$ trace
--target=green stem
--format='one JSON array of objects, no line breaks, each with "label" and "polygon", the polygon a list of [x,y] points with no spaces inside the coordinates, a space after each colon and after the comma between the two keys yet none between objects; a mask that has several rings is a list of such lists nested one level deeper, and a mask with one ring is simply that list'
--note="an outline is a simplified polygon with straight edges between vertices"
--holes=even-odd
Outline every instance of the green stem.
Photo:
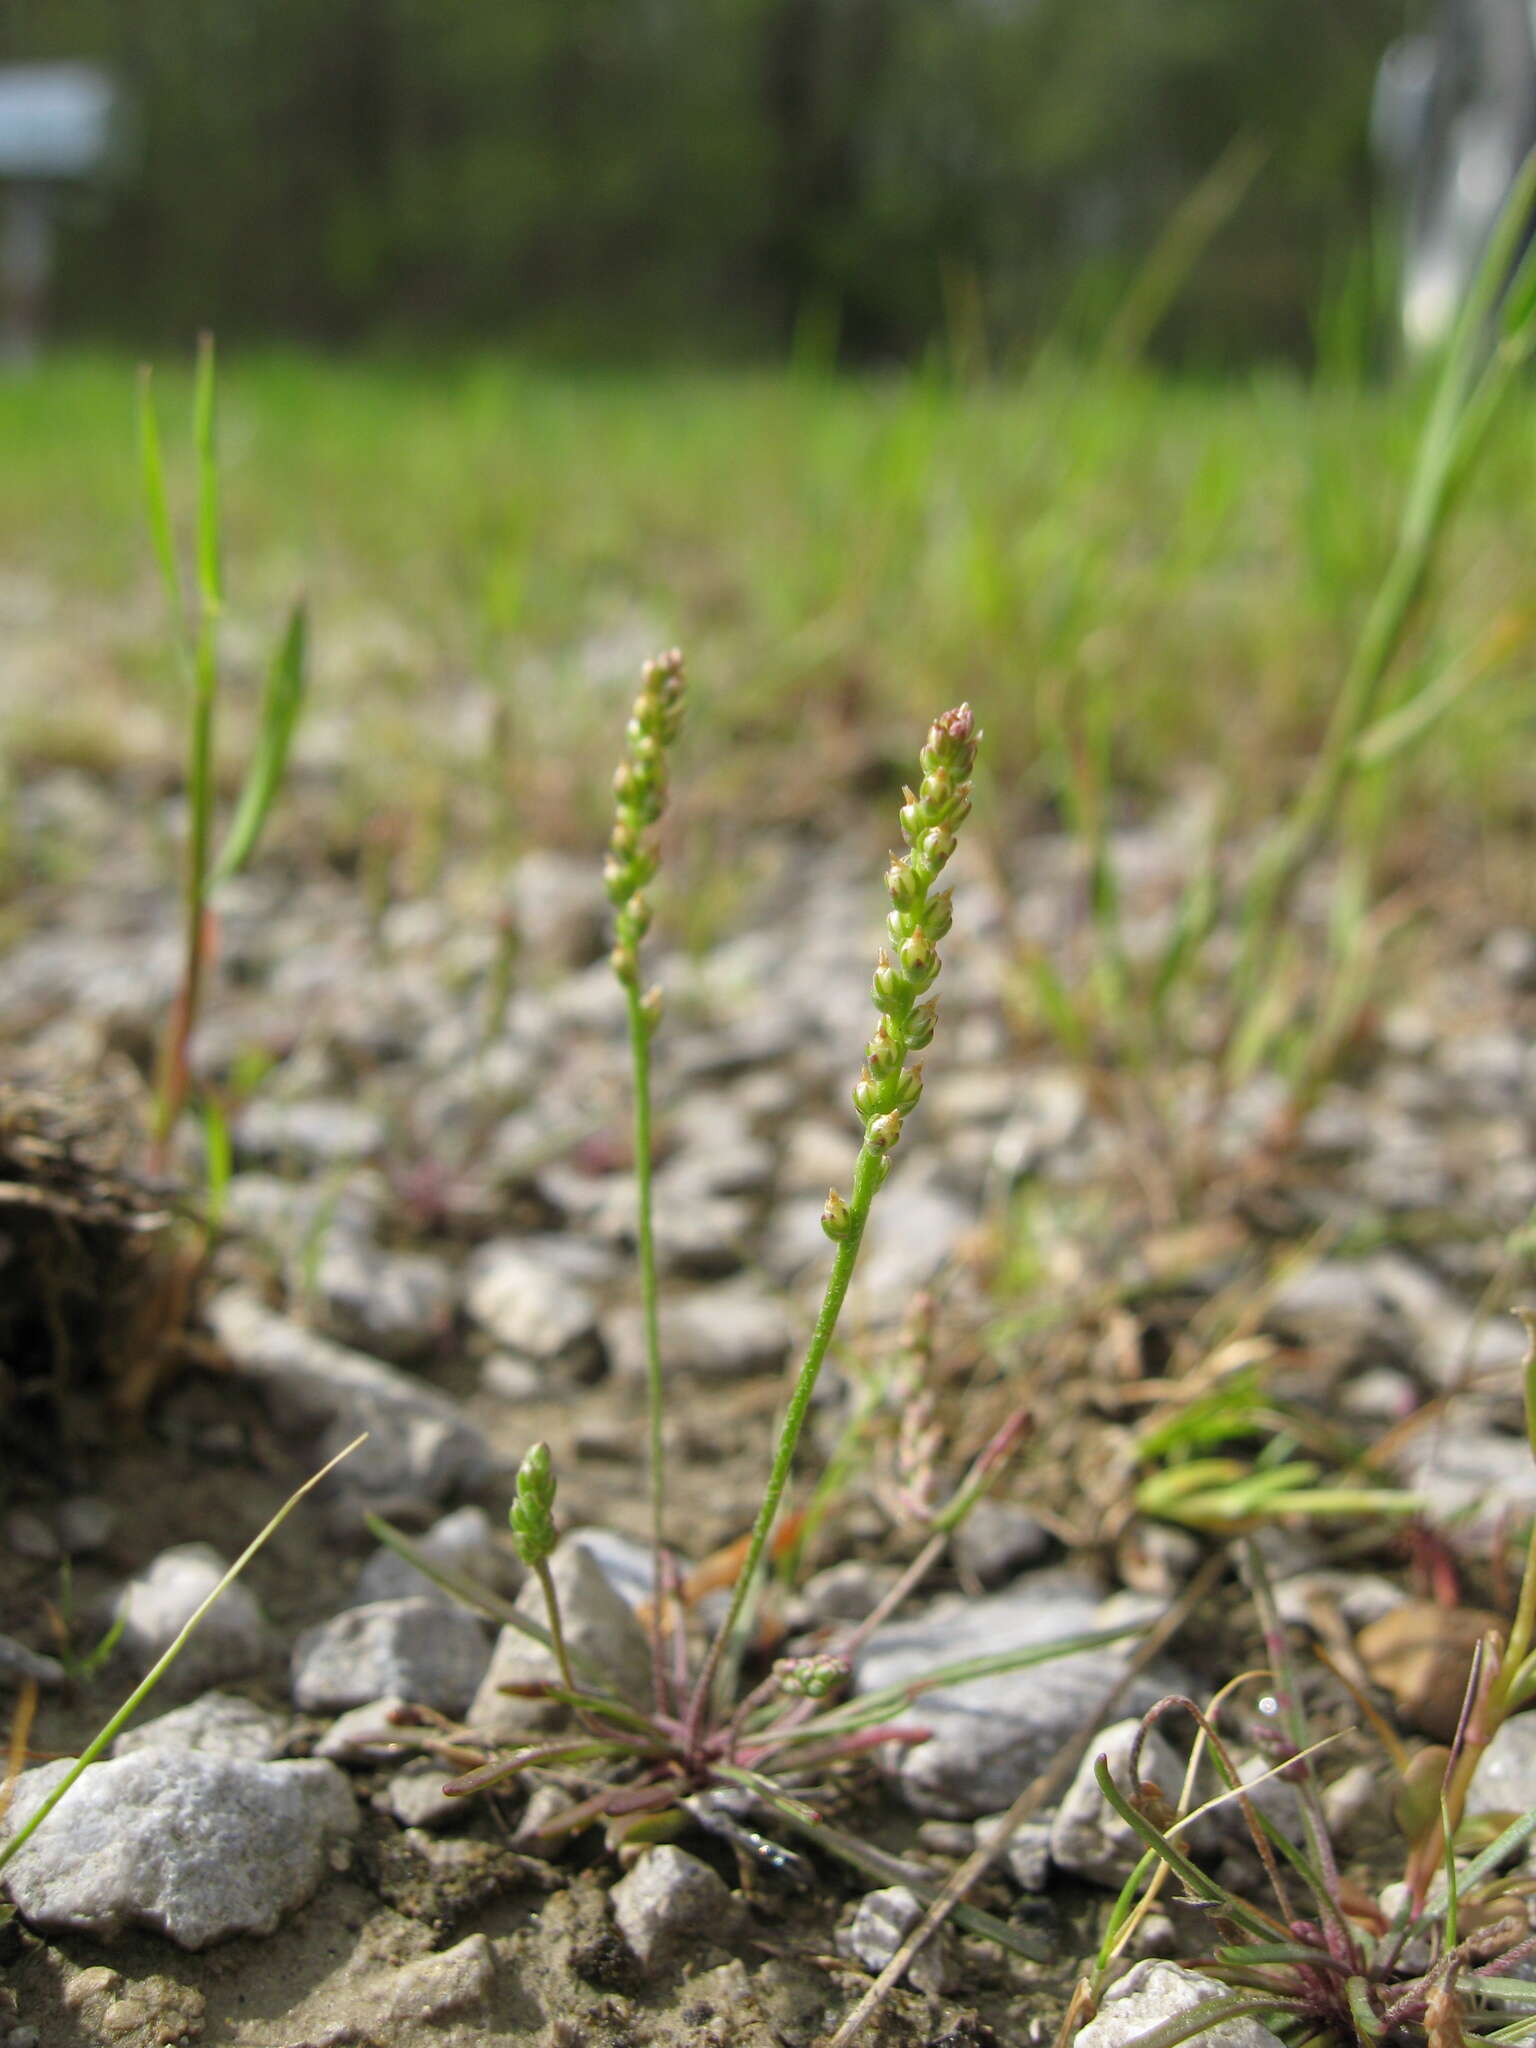
[{"label": "green stem", "polygon": [[737,1636],[746,1604],[754,1588],[785,1491],[809,1405],[851,1281],[874,1196],[883,1179],[887,1154],[865,1144],[860,1150],[854,1172],[846,1233],[840,1240],[814,1329],[782,1422],[769,1480],[754,1526],[746,1558],[735,1584],[728,1613],[713,1641],[698,1680],[688,1715],[690,1738],[698,1736],[723,1658]]},{"label": "green stem", "polygon": [[533,1567],[539,1582],[545,1602],[549,1625],[550,1643],[561,1673],[563,1685],[567,1692],[574,1693],[579,1690],[573,1674],[563,1630],[557,1593],[547,1561],[540,1558]]},{"label": "green stem", "polygon": [[664,1386],[659,1323],[658,1292],[653,1222],[653,1176],[650,1065],[650,1025],[637,984],[631,979],[624,984],[633,1073],[633,1141],[636,1187],[637,1242],[647,1379],[652,1545],[651,1625],[653,1656],[658,1673],[661,1667],[664,1626],[662,1568],[665,1477],[663,1440]]}]

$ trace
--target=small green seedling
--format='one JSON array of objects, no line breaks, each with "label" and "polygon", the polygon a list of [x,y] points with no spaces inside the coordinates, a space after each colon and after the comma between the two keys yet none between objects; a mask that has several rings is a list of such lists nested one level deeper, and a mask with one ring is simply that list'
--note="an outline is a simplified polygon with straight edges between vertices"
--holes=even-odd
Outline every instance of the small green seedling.
[{"label": "small green seedling", "polygon": [[171,521],[159,424],[148,368],[140,376],[139,452],[150,533],[170,612],[173,640],[187,692],[187,798],[189,817],[183,884],[184,948],[180,986],[167,1022],[158,1064],[152,1131],[155,1170],[163,1170],[171,1139],[192,1090],[188,1048],[198,1019],[213,939],[212,897],[217,887],[249,864],[283,782],[306,688],[307,624],[303,601],[294,603],[266,676],[254,749],[225,839],[214,852],[216,718],[220,694],[219,627],[224,607],[220,503],[217,466],[215,353],[211,336],[204,335],[199,345],[193,412],[196,482],[195,607],[188,604]]}]

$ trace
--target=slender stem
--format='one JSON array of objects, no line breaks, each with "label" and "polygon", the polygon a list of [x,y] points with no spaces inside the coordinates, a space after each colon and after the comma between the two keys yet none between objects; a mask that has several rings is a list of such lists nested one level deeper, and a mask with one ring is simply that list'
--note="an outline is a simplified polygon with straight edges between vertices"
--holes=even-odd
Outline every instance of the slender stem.
[{"label": "slender stem", "polygon": [[550,1643],[557,1662],[565,1689],[573,1694],[579,1690],[572,1671],[564,1635],[556,1589],[546,1560],[538,1559],[533,1566],[544,1597],[549,1625]]},{"label": "slender stem", "polygon": [[631,980],[624,987],[633,1072],[633,1143],[636,1186],[636,1229],[647,1381],[652,1544],[651,1640],[659,1706],[664,1692],[665,1601],[662,1589],[665,1478],[663,1437],[664,1395],[653,1218],[653,1182],[650,1026],[638,986]]},{"label": "slender stem", "polygon": [[755,1586],[783,1497],[810,1402],[852,1278],[874,1195],[884,1177],[886,1154],[866,1144],[860,1150],[854,1172],[846,1234],[841,1238],[812,1335],[783,1419],[768,1484],[754,1526],[746,1558],[736,1581],[728,1612],[713,1641],[697,1681],[688,1716],[690,1735],[695,1738],[702,1724],[723,1658],[737,1636],[746,1604]]}]

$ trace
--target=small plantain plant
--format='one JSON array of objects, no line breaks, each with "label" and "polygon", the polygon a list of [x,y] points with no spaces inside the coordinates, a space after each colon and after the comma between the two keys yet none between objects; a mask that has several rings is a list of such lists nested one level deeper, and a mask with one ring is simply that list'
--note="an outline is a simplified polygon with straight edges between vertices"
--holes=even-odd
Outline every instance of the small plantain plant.
[{"label": "small plantain plant", "polygon": [[[935,1037],[940,946],[952,924],[951,896],[938,886],[968,812],[979,733],[968,704],[935,719],[921,752],[919,788],[906,790],[899,820],[904,847],[884,876],[892,905],[871,988],[878,1017],[852,1097],[863,1133],[847,1196],[830,1190],[820,1220],[835,1250],[824,1296],[782,1417],[764,1493],[720,1623],[707,1643],[690,1642],[676,1565],[666,1545],[662,1454],[665,1390],[650,1209],[650,1046],[662,1012],[659,990],[642,993],[638,950],[651,918],[647,891],[659,865],[654,835],[665,802],[667,753],[682,724],[683,666],[675,652],[647,665],[616,782],[616,815],[606,874],[617,920],[612,965],[625,992],[634,1072],[640,1272],[647,1342],[652,1535],[656,1566],[652,1604],[653,1697],[644,1711],[569,1652],[548,1560],[556,1545],[556,1480],[547,1446],[537,1444],[523,1460],[510,1517],[515,1548],[544,1591],[545,1627],[434,1567],[384,1522],[375,1532],[446,1586],[543,1644],[555,1656],[559,1681],[531,1689],[569,1709],[570,1730],[489,1756],[470,1730],[444,1726],[423,1745],[465,1769],[444,1790],[467,1795],[541,1766],[586,1774],[592,1789],[537,1831],[549,1840],[601,1820],[612,1842],[657,1839],[695,1820],[719,1826],[710,1798],[745,1800],[878,1880],[913,1882],[913,1870],[832,1825],[810,1800],[831,1771],[875,1749],[926,1740],[927,1730],[899,1718],[925,1692],[1117,1640],[1130,1631],[1110,1630],[956,1663],[859,1699],[838,1699],[860,1646],[940,1559],[952,1535],[998,1473],[1026,1424],[1014,1415],[980,1453],[947,1502],[925,1501],[926,1542],[910,1568],[863,1623],[810,1655],[780,1659],[755,1681],[740,1676],[808,1409],[848,1292],[872,1208],[923,1088],[920,1055]],[[968,1906],[959,1921],[1013,1949],[1025,1948],[1015,1930]]]},{"label": "small plantain plant", "polygon": [[[1247,1545],[1244,1565],[1265,1637],[1266,1668],[1224,1689],[1258,1678],[1268,1688],[1275,1770],[1295,1790],[1301,1838],[1294,1841],[1254,1805],[1207,1713],[1185,1700],[1162,1701],[1142,1722],[1143,1736],[1163,1713],[1177,1709],[1192,1715],[1215,1761],[1224,1790],[1194,1811],[1173,1810],[1159,1787],[1139,1782],[1139,1739],[1128,1762],[1129,1792],[1116,1784],[1102,1756],[1095,1771],[1105,1799],[1147,1847],[1121,1894],[1093,1968],[1080,1985],[1061,2038],[1096,2003],[1137,1925],[1170,1878],[1202,1913],[1217,1939],[1197,1967],[1230,1988],[1127,2043],[1125,2048],[1174,2048],[1234,2019],[1257,2018],[1310,2048],[1453,2048],[1481,2040],[1516,2042],[1536,2037],[1536,1982],[1522,1972],[1536,1954],[1530,1911],[1531,1879],[1512,1866],[1536,1831],[1536,1811],[1468,1824],[1467,1801],[1480,1762],[1503,1722],[1536,1698],[1536,1530],[1533,1524],[1516,1614],[1505,1636],[1491,1630],[1477,1647],[1454,1740],[1410,1754],[1385,1724],[1375,1720],[1399,1775],[1393,1810],[1407,1845],[1400,1883],[1374,1896],[1343,1876],[1312,1759],[1321,1748],[1308,1723],[1299,1679],[1258,1550]],[[1193,1819],[1230,1799],[1239,1801],[1272,1896],[1262,1903],[1240,1896],[1203,1868],[1184,1842]],[[1531,1340],[1524,1373],[1528,1441],[1536,1456],[1536,1318],[1526,1316]],[[1192,1764],[1181,1803],[1186,1806],[1196,1767]]]}]

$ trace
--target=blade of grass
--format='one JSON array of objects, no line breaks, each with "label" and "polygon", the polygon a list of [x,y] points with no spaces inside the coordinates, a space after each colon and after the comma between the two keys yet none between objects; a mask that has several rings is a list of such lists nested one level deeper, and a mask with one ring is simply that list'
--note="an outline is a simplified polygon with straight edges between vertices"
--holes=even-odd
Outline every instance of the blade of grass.
[{"label": "blade of grass", "polygon": [[0,1847],[0,1870],[9,1863],[90,1766],[100,1756],[174,1664],[210,1610],[302,1500],[366,1440],[366,1434],[356,1438],[291,1494],[195,1609],[161,1657],[90,1742],[58,1785],[50,1792],[23,1826]]}]

